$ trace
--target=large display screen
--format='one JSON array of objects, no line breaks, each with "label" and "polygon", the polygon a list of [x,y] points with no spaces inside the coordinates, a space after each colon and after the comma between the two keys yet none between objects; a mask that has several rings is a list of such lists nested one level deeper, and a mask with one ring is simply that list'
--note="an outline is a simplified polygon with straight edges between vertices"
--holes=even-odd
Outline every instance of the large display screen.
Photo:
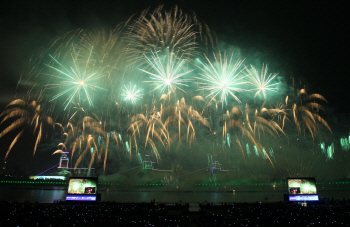
[{"label": "large display screen", "polygon": [[290,195],[306,194],[310,194],[314,195],[317,194],[316,183],[315,178],[288,178],[288,191]]},{"label": "large display screen", "polygon": [[97,190],[97,186],[98,180],[97,178],[70,178],[68,188],[68,194],[82,195],[86,194],[88,195],[92,194],[96,194]]}]

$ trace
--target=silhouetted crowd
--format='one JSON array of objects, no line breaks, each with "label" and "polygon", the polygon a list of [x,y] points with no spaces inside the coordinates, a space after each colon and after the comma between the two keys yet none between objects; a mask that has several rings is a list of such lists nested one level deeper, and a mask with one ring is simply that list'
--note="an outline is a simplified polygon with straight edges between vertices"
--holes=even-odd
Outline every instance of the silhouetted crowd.
[{"label": "silhouetted crowd", "polygon": [[[73,226],[99,226],[103,227],[112,226],[187,226],[188,216],[184,215],[182,211],[188,209],[188,205],[167,206],[164,204],[144,203],[132,204],[108,203],[99,203],[95,205],[70,204],[58,203],[49,204],[31,203],[21,203],[1,201],[0,216],[0,226],[60,226],[64,227]],[[181,212],[172,212],[175,209]]]},{"label": "silhouetted crowd", "polygon": [[350,223],[350,207],[345,204],[329,205],[320,205],[300,204],[296,203],[292,204],[281,203],[267,203],[245,204],[229,204],[218,206],[214,206],[210,204],[203,204],[200,206],[201,210],[201,214],[197,220],[198,226],[348,226]]},{"label": "silhouetted crowd", "polygon": [[100,226],[104,227],[111,226],[342,226],[349,225],[350,221],[350,207],[348,203],[339,203],[319,205],[311,205],[303,206],[299,204],[271,203],[257,203],[253,204],[241,203],[237,204],[233,203],[229,204],[199,204],[199,211],[193,212],[189,212],[189,204],[184,203],[176,204],[157,204],[152,201],[151,203],[128,203],[130,204],[109,202],[98,203],[94,205],[57,203],[48,204],[32,203],[23,203],[4,201],[0,201],[0,226]]}]

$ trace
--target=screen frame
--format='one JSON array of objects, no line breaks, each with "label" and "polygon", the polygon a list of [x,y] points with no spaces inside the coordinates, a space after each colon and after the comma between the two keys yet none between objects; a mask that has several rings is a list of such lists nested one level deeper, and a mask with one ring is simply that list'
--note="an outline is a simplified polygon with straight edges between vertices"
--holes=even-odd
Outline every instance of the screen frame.
[{"label": "screen frame", "polygon": [[[97,194],[98,186],[98,177],[70,177],[68,181],[67,195],[87,195],[92,196],[90,195],[95,195]],[[85,193],[85,189],[84,192],[84,193],[79,194],[73,193],[69,193],[70,183],[71,178],[73,181],[74,179],[81,180],[79,179],[86,180],[94,180],[96,183],[95,193],[93,194]]]},{"label": "screen frame", "polygon": [[[316,178],[314,177],[290,177],[288,178],[287,179],[287,183],[288,195],[318,195],[317,192],[317,187]],[[308,180],[312,181],[311,180],[315,183],[316,193],[312,194],[298,193],[296,194],[290,193],[290,188],[291,188],[289,184],[289,180]],[[300,191],[300,188],[299,189]]]}]

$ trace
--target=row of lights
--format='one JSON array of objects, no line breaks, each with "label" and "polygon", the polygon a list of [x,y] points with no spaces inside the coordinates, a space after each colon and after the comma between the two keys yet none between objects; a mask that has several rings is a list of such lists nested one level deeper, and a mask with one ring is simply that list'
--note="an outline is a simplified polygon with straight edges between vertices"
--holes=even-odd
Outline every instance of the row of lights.
[{"label": "row of lights", "polygon": [[67,184],[67,182],[58,182],[42,181],[0,181],[0,183],[17,183],[32,184]]},{"label": "row of lights", "polygon": [[[0,181],[0,183],[14,183],[37,184],[67,184],[67,182],[61,182],[57,181],[51,182],[53,181]],[[246,184],[249,185],[259,186],[266,185],[274,185],[272,186],[279,185],[286,185],[286,183],[258,183],[254,184]],[[240,184],[196,184],[196,186],[206,186],[211,185],[215,186],[228,185],[235,185],[233,186],[242,185]],[[139,186],[143,185],[156,186],[171,185],[175,185],[173,184],[163,184],[158,183],[154,184],[133,184]],[[327,183],[315,183],[320,185],[323,184],[350,184],[350,182],[331,182]],[[97,183],[100,185],[121,185],[118,183]]]},{"label": "row of lights", "polygon": [[[68,184],[68,183],[63,181],[59,182],[60,181],[53,181],[55,182],[51,181],[0,181],[0,183],[14,183],[31,184]],[[112,183],[97,183],[100,185],[112,185],[114,184]],[[121,184],[117,183],[115,184],[113,185],[119,185]]]}]

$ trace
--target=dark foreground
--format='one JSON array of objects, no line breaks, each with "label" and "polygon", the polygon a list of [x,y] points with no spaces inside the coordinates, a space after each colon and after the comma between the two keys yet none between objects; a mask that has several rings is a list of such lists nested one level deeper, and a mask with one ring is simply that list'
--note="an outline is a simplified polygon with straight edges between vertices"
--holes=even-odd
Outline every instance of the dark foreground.
[{"label": "dark foreground", "polygon": [[[139,203],[130,204],[114,203],[99,203],[95,205],[76,205],[61,203],[48,204],[32,203],[21,203],[4,201],[0,201],[0,226],[101,226],[105,227],[110,226],[342,226],[350,224],[349,214],[350,210],[350,201],[330,201],[322,205],[313,205],[307,204],[307,208],[299,204],[269,203],[257,203],[253,204],[241,203],[213,205],[214,204],[171,204]],[[193,206],[197,206],[198,210],[193,212]]]}]

